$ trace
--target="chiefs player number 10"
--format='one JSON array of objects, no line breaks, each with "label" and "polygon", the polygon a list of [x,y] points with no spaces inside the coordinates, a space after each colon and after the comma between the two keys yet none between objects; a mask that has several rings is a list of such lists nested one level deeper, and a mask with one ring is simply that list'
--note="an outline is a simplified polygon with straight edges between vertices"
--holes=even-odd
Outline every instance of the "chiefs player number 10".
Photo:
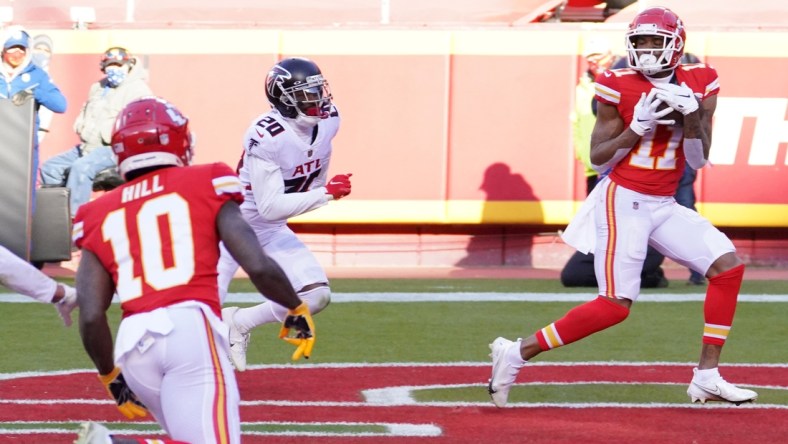
[{"label": "chiefs player number 10", "polygon": [[[135,214],[129,214],[130,208],[121,208],[108,214],[101,226],[103,239],[111,244],[114,260],[117,265],[117,293],[122,303],[139,297],[143,295],[142,281],[157,291],[189,283],[194,275],[195,267],[193,233],[189,204],[185,199],[176,193],[169,193],[144,201]],[[148,228],[149,232],[130,236],[125,222],[127,217],[136,217],[136,226],[141,229]],[[134,276],[135,265],[130,251],[137,248],[140,250],[142,276]],[[173,233],[172,226],[178,226],[177,237],[167,239],[171,248],[169,252],[162,251],[163,236],[169,237]],[[171,258],[170,264],[164,263],[167,256]],[[161,226],[161,221],[166,221],[166,226]]]}]

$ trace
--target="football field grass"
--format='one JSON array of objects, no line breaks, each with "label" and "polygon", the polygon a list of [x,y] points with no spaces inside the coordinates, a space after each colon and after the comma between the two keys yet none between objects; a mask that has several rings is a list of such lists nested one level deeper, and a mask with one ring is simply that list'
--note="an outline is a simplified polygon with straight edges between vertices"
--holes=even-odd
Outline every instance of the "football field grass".
[{"label": "football field grass", "polygon": [[[526,336],[560,317],[579,302],[492,302],[480,300],[467,302],[361,302],[333,303],[315,318],[318,334],[312,363],[387,362],[484,362],[488,360],[488,343],[498,336],[513,338]],[[703,323],[703,305],[701,301],[679,302],[642,302],[635,303],[628,319],[619,325],[574,344],[538,356],[540,361],[622,361],[693,362],[697,360]],[[51,306],[33,303],[0,303],[3,349],[0,373],[93,368],[80,343],[77,326],[64,328]],[[788,302],[739,302],[735,322],[722,356],[723,363],[785,363],[788,359],[785,343],[788,338]],[[331,282],[334,293],[496,293],[543,293],[576,292],[593,296],[593,289],[566,289],[553,280],[490,280],[486,279],[418,280],[337,279]],[[290,346],[277,339],[278,325],[265,325],[253,331],[248,356],[249,364],[279,364],[289,362]],[[742,294],[788,294],[788,281],[750,281],[744,283]],[[644,291],[644,295],[699,293],[699,288],[678,284],[665,289]],[[230,292],[252,292],[252,286],[245,280],[235,280]],[[114,332],[120,317],[119,305],[113,304],[110,314]]]},{"label": "football field grass", "polygon": [[[722,356],[721,372],[732,382],[759,392],[757,403],[735,407],[728,405],[690,405],[685,391],[699,354],[703,322],[703,288],[677,284],[665,289],[646,290],[623,323],[578,342],[540,355],[522,370],[509,395],[509,408],[495,409],[487,393],[490,364],[488,344],[499,335],[512,339],[528,335],[557,319],[580,302],[558,301],[563,297],[592,300],[596,289],[565,289],[555,280],[431,279],[333,279],[334,302],[315,318],[317,339],[311,360],[290,362],[292,347],[277,338],[279,325],[264,325],[255,330],[248,350],[248,371],[236,374],[241,395],[241,423],[244,443],[337,442],[355,443],[374,442],[377,436],[392,444],[424,441],[454,443],[699,442],[779,442],[788,432],[788,354],[785,345],[788,334],[788,281],[746,281],[733,327]],[[151,419],[123,421],[95,378],[95,369],[82,348],[77,325],[65,329],[49,304],[0,302],[2,358],[0,362],[0,444],[17,442],[50,444],[72,442],[81,421],[103,421],[115,434],[161,436],[163,432]],[[248,280],[233,281],[231,299],[258,299]],[[112,304],[109,313],[114,332],[120,320],[119,304]],[[74,407],[59,408],[63,401]]]}]

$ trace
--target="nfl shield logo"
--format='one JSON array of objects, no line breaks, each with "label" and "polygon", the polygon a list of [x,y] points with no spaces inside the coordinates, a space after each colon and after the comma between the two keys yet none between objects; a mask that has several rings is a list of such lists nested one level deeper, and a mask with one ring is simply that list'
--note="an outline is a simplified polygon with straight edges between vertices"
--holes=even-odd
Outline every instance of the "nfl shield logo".
[{"label": "nfl shield logo", "polygon": [[638,210],[639,208],[639,203],[637,202],[633,202],[633,208],[634,210]]}]

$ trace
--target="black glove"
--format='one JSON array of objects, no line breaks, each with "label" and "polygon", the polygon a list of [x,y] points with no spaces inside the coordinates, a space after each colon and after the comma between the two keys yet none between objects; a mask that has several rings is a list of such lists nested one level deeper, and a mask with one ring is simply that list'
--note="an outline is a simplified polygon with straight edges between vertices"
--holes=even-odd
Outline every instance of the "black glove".
[{"label": "black glove", "polygon": [[[289,311],[280,329],[279,337],[289,343],[295,346],[296,350],[292,355],[292,360],[297,360],[302,357],[309,359],[316,339],[315,328],[307,303],[303,303],[294,309]],[[294,330],[295,337],[290,336],[291,330]]]},{"label": "black glove", "polygon": [[136,395],[128,386],[121,372],[120,368],[115,367],[111,373],[107,375],[103,375],[99,374],[98,377],[116,403],[118,409],[123,415],[129,419],[133,419],[136,417],[145,417],[148,412],[144,404],[138,399]]}]

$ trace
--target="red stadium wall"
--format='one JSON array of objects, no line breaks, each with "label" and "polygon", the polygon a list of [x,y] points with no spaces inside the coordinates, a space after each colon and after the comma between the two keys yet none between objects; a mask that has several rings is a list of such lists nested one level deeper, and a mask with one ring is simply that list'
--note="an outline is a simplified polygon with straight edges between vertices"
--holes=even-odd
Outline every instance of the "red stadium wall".
[{"label": "red stadium wall", "polygon": [[[88,30],[45,30],[57,43],[51,74],[69,99],[67,115],[55,117],[52,132],[41,146],[44,160],[77,142],[71,126],[92,82],[99,78],[98,54],[111,45],[122,45],[139,55],[150,71],[153,91],[177,104],[191,119],[198,141],[197,162],[222,161],[234,166],[239,157],[242,132],[255,116],[267,109],[262,84],[267,68],[282,56],[301,55],[316,59],[326,75],[343,119],[330,169],[335,173],[353,172],[353,196],[296,219],[301,229],[325,237],[331,262],[353,262],[336,254],[354,233],[403,235],[388,244],[408,245],[403,264],[430,262],[422,254],[435,234],[457,232],[463,247],[437,261],[460,262],[478,236],[489,244],[478,263],[538,264],[518,251],[517,244],[540,244],[539,232],[564,228],[584,197],[584,178],[572,150],[569,118],[582,41],[590,31],[542,24],[522,29],[426,30]],[[696,185],[699,211],[718,225],[746,233],[783,233],[788,224],[788,123],[788,84],[781,73],[788,71],[788,32],[696,32],[689,37],[689,50],[717,68],[722,82],[712,152],[713,167],[702,170]],[[595,30],[610,40],[612,48],[620,48],[622,30]],[[784,256],[785,244],[778,242],[773,255]]]}]

